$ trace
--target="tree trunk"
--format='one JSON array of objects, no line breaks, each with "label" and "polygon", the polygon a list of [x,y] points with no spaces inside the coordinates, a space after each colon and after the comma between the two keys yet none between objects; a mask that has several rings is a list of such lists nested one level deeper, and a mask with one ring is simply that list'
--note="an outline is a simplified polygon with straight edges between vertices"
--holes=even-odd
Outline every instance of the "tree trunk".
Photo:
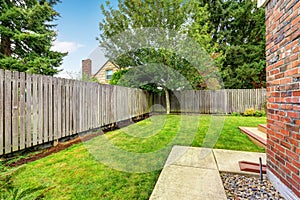
[{"label": "tree trunk", "polygon": [[167,88],[164,88],[165,93],[166,107],[166,114],[170,114],[170,101],[169,92]]},{"label": "tree trunk", "polygon": [[11,56],[11,43],[10,38],[3,36],[2,37],[4,38],[1,38],[0,51],[0,52],[6,56]]}]

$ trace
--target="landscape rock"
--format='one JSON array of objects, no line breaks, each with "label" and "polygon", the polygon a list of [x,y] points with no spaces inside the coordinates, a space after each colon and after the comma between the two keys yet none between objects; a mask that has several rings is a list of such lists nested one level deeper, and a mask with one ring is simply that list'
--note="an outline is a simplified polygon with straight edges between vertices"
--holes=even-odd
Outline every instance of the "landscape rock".
[{"label": "landscape rock", "polygon": [[265,179],[261,182],[259,177],[242,175],[237,174],[225,173],[221,173],[221,177],[223,182],[223,184],[227,197],[228,200],[284,200],[284,199],[275,188],[270,181],[269,181]]}]

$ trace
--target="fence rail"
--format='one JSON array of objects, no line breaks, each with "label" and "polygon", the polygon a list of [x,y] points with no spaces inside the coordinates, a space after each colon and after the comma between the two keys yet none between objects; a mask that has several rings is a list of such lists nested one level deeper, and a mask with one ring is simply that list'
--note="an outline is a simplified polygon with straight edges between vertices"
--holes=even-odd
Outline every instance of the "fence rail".
[{"label": "fence rail", "polygon": [[144,114],[149,111],[149,94],[142,90],[108,85],[56,78],[38,75],[33,75],[25,73],[6,71],[0,69],[0,155],[6,154],[52,141],[96,128]]},{"label": "fence rail", "polygon": [[[199,90],[197,91],[193,90],[177,92],[173,92],[170,96],[171,112],[187,112],[207,114],[220,113],[229,113],[238,112],[242,113],[248,108],[263,109],[266,98],[266,89],[225,89],[223,90]],[[154,103],[162,106],[153,106],[153,111],[159,112],[163,110],[162,107],[165,107],[165,96],[154,95]]]}]

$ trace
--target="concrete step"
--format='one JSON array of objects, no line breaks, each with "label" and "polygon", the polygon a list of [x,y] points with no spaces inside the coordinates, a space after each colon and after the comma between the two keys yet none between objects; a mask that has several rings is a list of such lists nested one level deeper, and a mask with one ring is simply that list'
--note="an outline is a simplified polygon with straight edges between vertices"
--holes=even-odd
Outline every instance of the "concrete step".
[{"label": "concrete step", "polygon": [[267,124],[259,124],[258,126],[258,130],[266,134],[267,134]]},{"label": "concrete step", "polygon": [[267,134],[259,130],[257,129],[259,128],[247,127],[239,127],[239,129],[240,129],[242,133],[246,134],[249,138],[251,140],[256,144],[259,146],[266,148],[267,142]]}]

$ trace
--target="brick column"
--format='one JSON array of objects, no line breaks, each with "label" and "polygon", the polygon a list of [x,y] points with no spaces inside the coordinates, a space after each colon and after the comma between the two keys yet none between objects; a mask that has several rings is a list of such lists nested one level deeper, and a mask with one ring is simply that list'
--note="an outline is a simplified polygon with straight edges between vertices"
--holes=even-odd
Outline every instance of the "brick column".
[{"label": "brick column", "polygon": [[300,0],[270,0],[266,5],[266,33],[267,81],[268,117],[267,162],[269,177],[279,191],[288,199],[300,199],[300,134],[300,66]]},{"label": "brick column", "polygon": [[88,79],[89,78],[90,78],[92,74],[92,63],[91,59],[85,59],[87,60],[82,60],[82,76],[83,78],[85,74],[86,75]]}]

